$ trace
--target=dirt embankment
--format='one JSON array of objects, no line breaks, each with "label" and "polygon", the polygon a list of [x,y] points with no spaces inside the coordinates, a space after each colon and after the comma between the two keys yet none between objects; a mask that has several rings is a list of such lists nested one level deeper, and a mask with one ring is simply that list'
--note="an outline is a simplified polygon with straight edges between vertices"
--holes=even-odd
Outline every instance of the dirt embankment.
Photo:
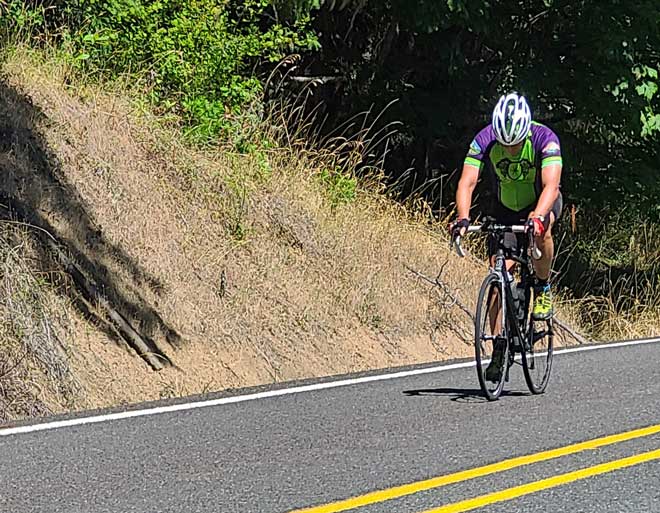
[{"label": "dirt embankment", "polygon": [[[30,222],[53,235],[88,279],[168,364],[156,373],[130,348],[104,310],[83,294],[31,228],[5,222],[5,280],[19,268],[9,263],[21,259],[21,275],[32,277],[25,287],[39,297],[32,323],[45,325],[52,347],[45,358],[32,351],[26,329],[13,334],[2,347],[6,367],[0,383],[21,375],[25,390],[0,389],[6,397],[31,397],[36,408],[5,406],[4,418],[110,405],[308,377],[432,361],[471,354],[469,319],[434,289],[408,271],[406,265],[434,277],[443,266],[446,283],[466,300],[472,300],[484,269],[473,262],[450,256],[444,238],[434,234],[393,202],[364,190],[349,204],[333,203],[318,175],[324,162],[310,153],[281,148],[256,157],[227,153],[220,148],[203,152],[185,145],[176,129],[167,129],[120,94],[71,85],[72,76],[66,67],[19,51],[4,62],[0,87],[0,183],[3,194],[31,213]],[[3,304],[3,326],[15,326],[15,305]]]}]

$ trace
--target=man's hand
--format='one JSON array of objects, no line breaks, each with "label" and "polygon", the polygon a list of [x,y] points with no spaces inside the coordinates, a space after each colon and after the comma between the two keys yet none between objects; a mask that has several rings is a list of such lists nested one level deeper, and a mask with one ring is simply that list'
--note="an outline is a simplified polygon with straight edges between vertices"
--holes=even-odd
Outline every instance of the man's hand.
[{"label": "man's hand", "polygon": [[549,216],[538,216],[533,212],[532,212],[526,224],[529,230],[533,230],[534,236],[537,237],[542,237],[548,229],[549,221]]},{"label": "man's hand", "polygon": [[451,223],[450,222],[449,229],[450,233],[453,239],[459,236],[464,236],[467,230],[470,225],[470,220],[467,218],[461,218],[463,219],[458,219]]}]

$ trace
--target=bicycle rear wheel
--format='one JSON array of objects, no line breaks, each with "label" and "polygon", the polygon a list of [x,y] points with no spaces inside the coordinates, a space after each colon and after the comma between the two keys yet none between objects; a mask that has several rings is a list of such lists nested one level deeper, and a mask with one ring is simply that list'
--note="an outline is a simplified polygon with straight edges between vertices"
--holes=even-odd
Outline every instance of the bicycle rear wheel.
[{"label": "bicycle rear wheel", "polygon": [[542,321],[533,321],[530,316],[530,321],[527,336],[522,354],[522,360],[525,379],[529,389],[534,394],[542,394],[546,389],[549,379],[552,365],[553,353],[553,339],[554,337],[552,320]]},{"label": "bicycle rear wheel", "polygon": [[508,363],[509,344],[506,331],[505,312],[503,305],[503,285],[499,278],[496,274],[489,274],[484,280],[479,293],[475,321],[475,348],[476,368],[481,389],[487,399],[493,401],[498,399],[503,389]]}]

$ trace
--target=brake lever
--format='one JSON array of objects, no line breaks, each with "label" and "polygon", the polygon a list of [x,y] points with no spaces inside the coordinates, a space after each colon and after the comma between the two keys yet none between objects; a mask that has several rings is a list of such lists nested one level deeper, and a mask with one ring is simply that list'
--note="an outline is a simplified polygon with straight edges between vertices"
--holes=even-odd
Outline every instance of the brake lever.
[{"label": "brake lever", "polygon": [[458,235],[457,236],[453,238],[451,246],[456,252],[459,257],[464,258],[466,254],[461,245],[461,237],[462,236]]}]

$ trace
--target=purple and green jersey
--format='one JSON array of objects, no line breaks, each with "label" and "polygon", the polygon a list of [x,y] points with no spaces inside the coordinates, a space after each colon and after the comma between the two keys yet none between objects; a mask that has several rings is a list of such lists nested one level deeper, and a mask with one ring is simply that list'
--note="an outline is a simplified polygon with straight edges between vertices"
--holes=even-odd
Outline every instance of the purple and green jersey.
[{"label": "purple and green jersey", "polygon": [[492,126],[488,126],[479,132],[471,143],[465,163],[480,169],[485,162],[494,171],[498,185],[498,197],[502,205],[513,211],[520,211],[536,203],[541,192],[541,171],[544,167],[555,164],[562,164],[561,148],[557,135],[549,128],[539,123],[532,122],[529,134],[518,155],[510,155],[496,139]]}]

